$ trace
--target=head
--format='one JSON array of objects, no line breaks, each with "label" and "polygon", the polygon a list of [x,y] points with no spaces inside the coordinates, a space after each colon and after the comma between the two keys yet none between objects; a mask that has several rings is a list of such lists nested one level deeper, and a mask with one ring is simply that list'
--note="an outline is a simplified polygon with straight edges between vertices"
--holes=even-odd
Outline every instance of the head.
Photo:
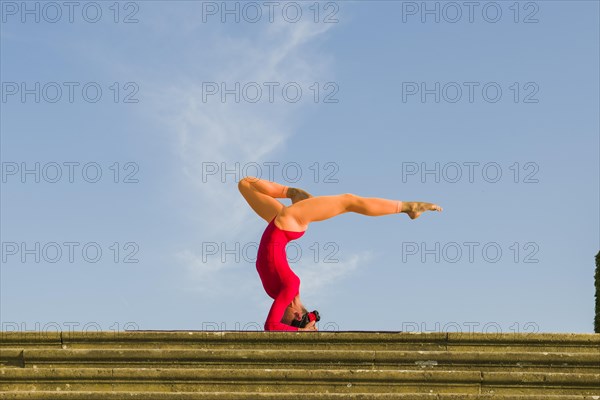
[{"label": "head", "polygon": [[287,307],[281,320],[281,322],[291,326],[304,327],[308,322],[313,320],[320,321],[320,316],[316,310],[311,313],[304,307],[297,295],[292,302]]},{"label": "head", "polygon": [[292,321],[296,320],[298,321],[302,320],[304,314],[308,312],[308,311],[303,305],[299,304],[295,304],[292,302],[286,309],[282,318],[281,322],[288,325],[292,325]]},{"label": "head", "polygon": [[303,315],[301,320],[293,320],[291,324],[293,326],[299,328],[304,328],[308,326],[311,322],[314,323],[318,322],[320,319],[319,312],[315,310],[309,313],[310,312],[308,312]]}]

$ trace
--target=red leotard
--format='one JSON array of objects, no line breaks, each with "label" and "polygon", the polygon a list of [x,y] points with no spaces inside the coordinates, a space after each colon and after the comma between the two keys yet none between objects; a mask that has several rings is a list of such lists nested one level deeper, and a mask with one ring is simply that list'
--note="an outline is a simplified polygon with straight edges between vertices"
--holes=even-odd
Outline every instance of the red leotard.
[{"label": "red leotard", "polygon": [[275,225],[273,218],[263,233],[258,250],[257,256],[256,267],[262,282],[264,288],[268,295],[274,300],[264,325],[265,330],[276,330],[297,331],[298,328],[280,322],[287,307],[299,292],[300,280],[296,274],[292,271],[288,264],[285,248],[288,242],[300,238],[304,233],[304,231],[300,232],[288,231],[280,229]]}]

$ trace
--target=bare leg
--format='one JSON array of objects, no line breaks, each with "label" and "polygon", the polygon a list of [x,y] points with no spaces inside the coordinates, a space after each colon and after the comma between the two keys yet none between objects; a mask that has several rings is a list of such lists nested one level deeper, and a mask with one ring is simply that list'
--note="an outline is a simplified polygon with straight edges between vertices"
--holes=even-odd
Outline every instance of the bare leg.
[{"label": "bare leg", "polygon": [[275,182],[270,181],[250,176],[240,179],[240,184],[247,183],[251,187],[259,192],[264,194],[273,198],[287,198],[287,193],[288,187]]},{"label": "bare leg", "polygon": [[275,199],[282,198],[290,198],[293,204],[313,196],[301,189],[289,187],[278,183],[250,176],[240,179],[238,186],[239,190],[253,210],[269,223],[275,217],[284,206]]},{"label": "bare leg", "polygon": [[441,207],[431,203],[421,202],[409,202],[379,198],[367,198],[354,195],[350,195],[353,196],[349,211],[370,216],[381,216],[396,213],[407,213],[411,219],[416,219],[425,211],[442,211]]},{"label": "bare leg", "polygon": [[399,213],[407,213],[411,219],[417,218],[425,211],[442,211],[441,207],[433,203],[417,202],[405,202],[380,198],[371,198],[363,197],[352,194],[340,194],[342,195],[312,197],[292,205],[283,209],[281,213],[282,222],[294,225],[289,219],[293,219],[297,226],[305,229],[310,222],[322,221],[347,212],[353,212],[369,216],[380,216]]},{"label": "bare leg", "polygon": [[240,179],[238,186],[239,190],[248,203],[255,212],[266,221],[269,222],[283,209],[284,205],[275,198],[284,198],[287,190],[285,186],[275,183],[251,177]]},{"label": "bare leg", "polygon": [[407,213],[411,219],[416,219],[425,211],[442,211],[442,208],[436,204],[423,202],[410,202],[380,198],[372,198],[362,197],[355,195],[349,195],[351,201],[350,202],[348,211],[370,216],[380,216],[398,213]]}]

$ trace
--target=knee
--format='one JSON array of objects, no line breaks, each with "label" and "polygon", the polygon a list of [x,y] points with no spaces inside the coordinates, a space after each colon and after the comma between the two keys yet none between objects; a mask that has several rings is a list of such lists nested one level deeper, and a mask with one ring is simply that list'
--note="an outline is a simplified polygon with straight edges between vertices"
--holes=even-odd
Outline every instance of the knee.
[{"label": "knee", "polygon": [[248,186],[248,181],[247,183],[246,178],[242,178],[238,183],[238,189],[241,191],[246,187]]},{"label": "knee", "polygon": [[245,188],[249,187],[251,182],[257,180],[257,178],[251,176],[247,176],[243,178],[238,182],[238,188],[240,191],[244,188]]},{"label": "knee", "polygon": [[358,203],[359,198],[357,195],[350,193],[346,193],[341,195],[346,211],[353,211],[356,207]]}]

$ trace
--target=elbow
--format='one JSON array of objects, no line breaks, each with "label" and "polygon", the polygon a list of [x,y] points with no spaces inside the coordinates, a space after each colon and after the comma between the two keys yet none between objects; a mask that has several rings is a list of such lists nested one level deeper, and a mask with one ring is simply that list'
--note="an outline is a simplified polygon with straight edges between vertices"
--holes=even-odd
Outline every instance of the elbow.
[{"label": "elbow", "polygon": [[282,323],[265,323],[264,328],[265,331],[297,331],[300,330],[296,327]]},{"label": "elbow", "polygon": [[277,330],[277,324],[271,323],[273,322],[266,321],[264,325],[264,330],[267,331],[273,331]]}]

